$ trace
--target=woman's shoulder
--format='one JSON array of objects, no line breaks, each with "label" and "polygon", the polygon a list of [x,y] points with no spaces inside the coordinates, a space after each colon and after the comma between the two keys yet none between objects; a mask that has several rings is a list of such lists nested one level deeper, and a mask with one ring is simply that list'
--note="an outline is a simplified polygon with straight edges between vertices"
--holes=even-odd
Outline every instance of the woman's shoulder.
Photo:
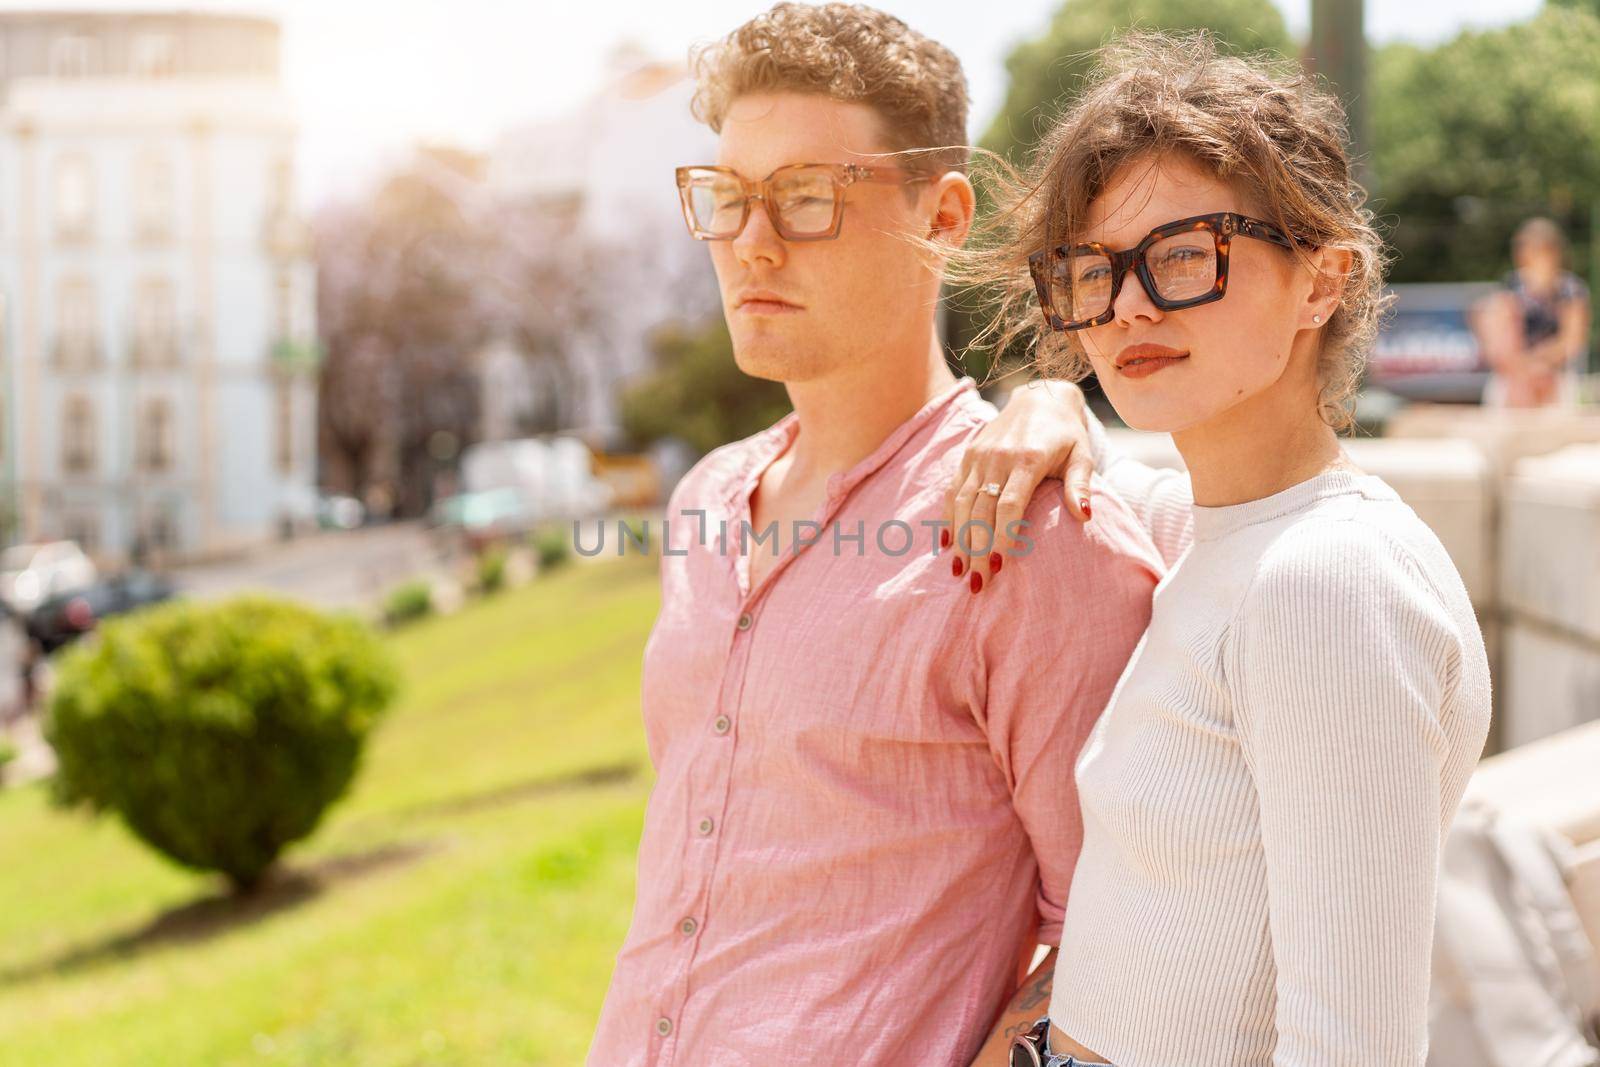
[{"label": "woman's shoulder", "polygon": [[1441,542],[1420,518],[1378,479],[1369,476],[1361,495],[1312,511],[1283,526],[1259,557],[1253,580],[1230,627],[1229,649],[1241,678],[1249,678],[1265,663],[1275,664],[1289,675],[1336,688],[1341,679],[1372,678],[1377,670],[1396,684],[1402,684],[1401,668],[1436,680],[1441,701],[1486,728],[1490,687],[1488,661],[1481,629],[1464,583]]},{"label": "woman's shoulder", "polygon": [[1398,597],[1427,599],[1454,614],[1471,605],[1463,582],[1440,539],[1392,489],[1375,475],[1357,478],[1357,492],[1331,499],[1280,526],[1258,556],[1250,592],[1255,598],[1293,596],[1380,604]]}]

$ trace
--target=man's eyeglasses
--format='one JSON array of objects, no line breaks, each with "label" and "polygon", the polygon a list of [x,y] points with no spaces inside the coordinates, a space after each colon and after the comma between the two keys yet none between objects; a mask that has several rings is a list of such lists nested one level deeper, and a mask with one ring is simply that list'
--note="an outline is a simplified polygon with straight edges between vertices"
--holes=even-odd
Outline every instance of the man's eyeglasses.
[{"label": "man's eyeglasses", "polygon": [[748,221],[752,201],[759,198],[778,236],[791,241],[810,241],[837,238],[841,228],[845,188],[859,181],[902,185],[929,179],[925,176],[912,174],[899,168],[845,164],[794,164],[778,168],[761,180],[746,180],[730,168],[715,166],[677,167],[676,178],[685,219],[692,236],[700,240],[731,240],[739,235]]},{"label": "man's eyeglasses", "polygon": [[1187,308],[1222,299],[1226,290],[1230,246],[1233,236],[1251,237],[1292,249],[1297,243],[1273,224],[1229,211],[1184,218],[1153,229],[1136,247],[1115,252],[1096,242],[1042,249],[1029,255],[1028,263],[1045,319],[1054,330],[1076,330],[1111,322],[1123,279],[1133,270],[1153,304],[1164,312]]}]

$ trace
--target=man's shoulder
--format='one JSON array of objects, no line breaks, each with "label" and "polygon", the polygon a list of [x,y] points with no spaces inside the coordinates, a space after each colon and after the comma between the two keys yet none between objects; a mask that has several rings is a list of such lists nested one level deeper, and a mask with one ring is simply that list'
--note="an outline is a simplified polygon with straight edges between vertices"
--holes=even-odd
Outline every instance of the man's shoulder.
[{"label": "man's shoulder", "polygon": [[1074,517],[1066,506],[1062,485],[1059,479],[1045,479],[1035,490],[1024,513],[1025,534],[1033,541],[1024,565],[1035,572],[1071,577],[1119,566],[1146,572],[1158,579],[1165,571],[1159,552],[1129,506],[1096,473],[1091,480],[1091,520],[1085,524]]}]

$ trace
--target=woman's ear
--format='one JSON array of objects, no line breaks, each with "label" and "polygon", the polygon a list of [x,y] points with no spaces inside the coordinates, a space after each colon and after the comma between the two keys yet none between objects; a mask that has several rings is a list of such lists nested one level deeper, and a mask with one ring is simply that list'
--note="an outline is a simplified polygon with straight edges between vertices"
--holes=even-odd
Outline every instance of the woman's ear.
[{"label": "woman's ear", "polygon": [[1307,328],[1319,327],[1329,322],[1339,305],[1354,262],[1354,257],[1351,249],[1323,246],[1314,250],[1310,256],[1313,273],[1313,283],[1303,310]]}]

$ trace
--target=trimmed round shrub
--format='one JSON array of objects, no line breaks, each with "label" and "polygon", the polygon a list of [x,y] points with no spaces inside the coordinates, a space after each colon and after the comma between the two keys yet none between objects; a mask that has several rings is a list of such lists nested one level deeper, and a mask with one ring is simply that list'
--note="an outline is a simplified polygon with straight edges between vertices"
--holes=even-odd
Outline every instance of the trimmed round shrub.
[{"label": "trimmed round shrub", "polygon": [[384,619],[391,627],[423,618],[433,613],[433,597],[431,584],[425,580],[418,579],[406,582],[396,587],[389,593],[384,605]]},{"label": "trimmed round shrub", "polygon": [[367,626],[352,617],[326,615],[298,604],[255,595],[215,603],[174,602],[103,624],[96,635],[62,657],[44,729],[60,763],[54,784],[56,801],[116,814],[135,835],[182,866],[224,873],[238,892],[255,887],[286,846],[312,833],[331,803],[345,793],[357,769],[365,740],[397,692],[397,672],[385,649]]},{"label": "trimmed round shrub", "polygon": [[486,595],[501,591],[506,586],[506,573],[508,553],[505,548],[497,546],[486,550],[476,559],[476,584],[479,592]]},{"label": "trimmed round shrub", "polygon": [[538,559],[540,569],[551,569],[568,561],[571,554],[571,546],[568,539],[567,531],[556,526],[547,526],[538,531],[531,537],[531,545]]}]

